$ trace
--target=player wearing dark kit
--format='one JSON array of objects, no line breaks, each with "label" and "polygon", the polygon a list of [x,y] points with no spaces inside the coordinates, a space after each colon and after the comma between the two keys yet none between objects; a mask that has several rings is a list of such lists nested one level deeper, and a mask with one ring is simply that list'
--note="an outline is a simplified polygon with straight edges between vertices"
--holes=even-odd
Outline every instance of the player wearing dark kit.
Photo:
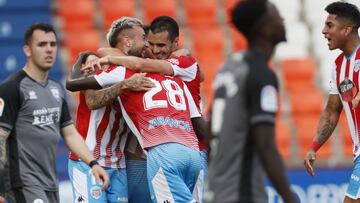
[{"label": "player wearing dark kit", "polygon": [[58,141],[62,135],[67,146],[82,160],[92,168],[92,172],[98,183],[100,176],[103,180],[103,190],[108,184],[108,178],[104,170],[99,166],[74,127],[65,99],[64,89],[60,84],[48,78],[48,72],[54,64],[57,48],[57,44],[55,32],[51,25],[44,23],[34,23],[25,33],[25,41],[24,52],[27,57],[27,62],[24,68],[6,79],[0,86],[0,144],[0,171],[3,179],[1,185],[5,184],[7,188],[0,188],[0,196],[4,196],[9,202],[28,203],[54,203],[59,202],[58,191],[58,186],[55,167],[55,154]]},{"label": "player wearing dark kit", "polygon": [[217,75],[214,82],[215,96],[212,108],[211,123],[211,130],[213,137],[210,142],[211,149],[209,171],[209,190],[205,194],[205,202],[218,203],[263,203],[267,202],[265,187],[265,175],[267,175],[280,195],[286,203],[294,203],[294,198],[291,192],[282,160],[276,148],[274,131],[275,115],[278,109],[278,85],[276,76],[267,65],[276,44],[285,40],[285,32],[283,21],[274,5],[264,0],[253,0],[249,1],[240,1],[234,9],[232,19],[234,24],[247,38],[249,42],[249,47],[246,51],[232,54]]}]

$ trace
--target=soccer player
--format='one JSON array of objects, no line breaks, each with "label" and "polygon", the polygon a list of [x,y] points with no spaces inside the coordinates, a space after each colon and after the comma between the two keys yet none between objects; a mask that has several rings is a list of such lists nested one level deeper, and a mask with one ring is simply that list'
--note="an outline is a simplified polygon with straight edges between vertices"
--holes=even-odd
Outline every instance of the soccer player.
[{"label": "soccer player", "polygon": [[[123,17],[113,23],[107,34],[107,40],[111,48],[110,49],[111,53],[123,55],[133,54],[137,56],[143,54],[144,50],[145,38],[144,30],[142,28],[142,22],[137,19],[129,17]],[[137,139],[130,133],[125,147],[126,167],[128,182],[128,202],[151,202],[149,189],[148,188],[146,178],[140,178],[141,174],[146,176],[146,167],[138,167],[142,166],[142,160],[140,165],[138,163],[138,159],[144,159],[145,156],[141,147],[136,145]],[[92,95],[86,98],[101,97],[103,98],[91,101],[87,101],[88,106],[90,109],[94,109],[102,107],[115,101],[121,90],[120,83],[96,92],[87,89],[87,93]],[[74,84],[76,85],[77,76],[73,78],[69,77],[67,81],[67,88],[71,91]],[[130,26],[125,22],[129,20],[136,22],[136,26]],[[86,89],[92,88],[91,87],[83,87]],[[131,154],[127,152],[131,150]],[[100,85],[95,88],[100,88]],[[129,159],[133,160],[135,161],[129,161]]]},{"label": "soccer player", "polygon": [[[120,104],[115,100],[111,100],[106,106],[96,109],[90,110],[88,106],[92,108],[100,101],[105,100],[109,95],[100,93],[94,94],[92,90],[80,91],[80,99],[77,111],[77,118],[76,127],[90,149],[93,155],[100,165],[104,167],[110,178],[110,186],[103,192],[101,191],[99,185],[93,182],[93,178],[90,172],[91,168],[89,167],[74,154],[70,153],[68,168],[70,180],[72,184],[75,202],[81,200],[92,202],[128,202],[128,197],[127,176],[125,166],[124,147],[130,130],[125,123],[122,116]],[[146,85],[146,81],[151,84],[145,77],[135,74],[132,78],[125,80],[118,84],[122,87],[112,94],[119,95],[122,91],[129,90],[147,90]],[[78,78],[77,74],[81,73],[80,67],[76,64],[72,72],[72,78]],[[90,61],[93,56],[91,52],[83,52],[80,57],[86,56]],[[129,21],[128,25],[134,22]]]},{"label": "soccer player", "polygon": [[331,76],[329,96],[326,107],[321,115],[317,133],[313,140],[311,146],[304,159],[304,163],[307,170],[311,176],[315,176],[313,164],[316,159],[316,152],[328,139],[332,134],[337,124],[342,109],[344,109],[349,126],[349,130],[353,141],[354,165],[349,185],[345,196],[344,203],[360,202],[360,182],[355,177],[360,176],[359,141],[359,114],[360,110],[358,105],[360,98],[359,90],[360,46],[360,40],[358,30],[360,23],[360,16],[359,9],[354,5],[344,2],[335,2],[328,5],[325,9],[328,13],[327,19],[325,21],[325,25],[322,32],[328,41],[328,46],[330,50],[340,49],[342,52],[336,59],[331,71]]},{"label": "soccer player", "polygon": [[[174,186],[174,183],[169,183],[173,191],[177,192],[179,193],[171,194],[169,190],[168,193],[169,197],[169,201],[173,198],[183,199],[189,199],[186,201],[188,201],[192,200],[192,196],[191,192],[193,191],[195,187],[195,183],[200,172],[195,172],[200,169],[201,169],[201,161],[196,158],[200,158],[200,154],[193,149],[189,149],[191,148],[189,147],[186,148],[190,150],[193,152],[191,152],[194,156],[192,160],[196,162],[189,168],[191,168],[196,171],[191,174],[185,177],[189,178],[185,185],[184,180],[177,178],[176,180],[180,181],[180,185]],[[119,75],[116,71],[112,71],[110,68],[108,71],[101,73],[101,74],[94,77],[89,77],[84,79],[83,81],[91,81],[87,85],[81,84],[81,81],[77,80],[75,84],[70,81],[69,80],[68,87],[72,86],[71,87],[72,90],[83,88],[98,88],[99,86],[99,82],[98,82],[94,79],[101,76],[101,75],[110,76],[110,78],[108,78],[102,82],[103,86],[105,86],[110,85],[112,81],[116,81],[117,82],[122,80],[123,79],[121,74]],[[193,142],[195,137],[195,143],[197,143],[196,138],[193,133],[194,132],[190,131],[187,136],[189,140],[187,142],[186,140],[182,142],[187,145],[193,147],[194,147]],[[178,97],[177,95],[179,94],[172,94],[172,93],[168,95],[173,99],[169,100],[172,101],[171,105],[178,105],[175,103],[179,99],[181,99],[180,102],[184,102],[183,97]],[[166,137],[168,137],[172,139],[176,137],[170,133],[166,133],[166,130],[165,132]],[[161,197],[155,197],[155,192],[153,192],[153,197],[154,197],[153,201],[156,201],[156,199]],[[136,113],[138,114],[132,114],[137,116],[140,117],[145,114]],[[152,146],[147,144],[148,145],[142,146],[146,148]],[[153,115],[156,115],[153,108],[153,110],[151,111]],[[157,191],[158,191],[159,187],[155,187],[157,188],[152,191]],[[141,129],[142,134],[143,136],[144,130],[145,129]],[[109,84],[104,84],[104,81],[107,82],[109,81]],[[179,140],[174,140],[178,142],[182,141],[183,140],[177,139]],[[161,101],[159,104],[166,102],[166,99],[165,101]],[[149,100],[150,106],[153,102]],[[183,92],[179,90],[179,91],[183,96]],[[185,115],[186,111],[181,113]],[[132,130],[136,132],[136,129],[132,129]],[[142,108],[137,108],[138,111]],[[185,123],[187,127],[188,126],[187,122]],[[156,173],[157,171],[153,171],[151,172]],[[152,161],[151,163],[157,163],[153,161]],[[147,174],[151,173],[149,170]],[[162,126],[161,124],[159,128],[163,127]],[[122,43],[121,39],[120,41],[119,39],[120,43]],[[159,87],[156,87],[157,91]],[[186,127],[186,130],[190,128]],[[172,177],[168,180],[173,179]],[[185,158],[189,158],[187,157],[182,157]],[[159,198],[157,201],[160,201]],[[161,75],[161,77],[165,77],[163,76]],[[172,85],[170,85],[171,89]],[[142,98],[140,101],[142,102]],[[156,100],[154,101],[156,104]],[[157,145],[157,147],[161,147],[159,146]],[[151,181],[152,177],[150,177]],[[152,185],[151,183],[151,187],[152,189]],[[169,89],[169,86],[165,86],[168,87]],[[176,88],[177,86],[173,87]],[[154,93],[157,94],[157,92]],[[149,98],[152,99],[152,97]],[[186,106],[181,107],[182,108]],[[196,106],[195,109],[197,109]],[[142,33],[144,32],[143,30]],[[102,91],[104,90],[99,90]],[[136,106],[139,107],[141,106]],[[156,127],[158,126],[153,126]]]},{"label": "soccer player", "polygon": [[211,123],[211,132],[214,137],[210,143],[211,148],[209,168],[209,192],[205,192],[205,201],[214,203],[221,202],[244,202],[263,203],[267,202],[265,187],[265,174],[267,175],[278,192],[286,203],[295,203],[286,175],[285,168],[276,146],[274,129],[275,117],[278,107],[278,85],[276,76],[267,65],[277,44],[285,40],[285,30],[281,16],[275,6],[265,0],[252,0],[250,1],[239,1],[232,11],[232,22],[238,30],[245,35],[249,43],[249,48],[242,52],[232,54],[217,74],[214,82],[215,96],[212,108]]},{"label": "soccer player", "polygon": [[[101,189],[105,189],[109,181],[106,172],[99,166],[74,126],[65,100],[65,92],[60,84],[48,78],[48,72],[52,67],[55,61],[57,50],[56,34],[52,26],[46,23],[34,23],[25,31],[25,44],[23,50],[28,60],[23,69],[8,77],[0,86],[0,153],[1,185],[5,186],[0,192],[1,196],[11,195],[9,200],[13,202],[35,202],[54,203],[59,202],[58,191],[58,186],[55,168],[55,152],[58,141],[62,135],[67,146],[71,150],[92,169],[92,173],[96,182],[103,181]],[[9,158],[7,160],[6,143],[9,143]],[[10,174],[10,183],[7,179],[8,175],[7,166]]]},{"label": "soccer player", "polygon": [[[150,24],[147,38],[151,55],[159,60],[147,59],[131,56],[121,56],[117,57],[113,55],[107,56],[94,63],[98,67],[103,64],[108,64],[110,63],[124,66],[138,72],[146,72],[161,73],[167,75],[172,75],[180,77],[188,87],[200,112],[202,108],[201,107],[200,84],[204,79],[203,74],[195,58],[189,55],[180,55],[176,52],[181,51],[178,46],[179,36],[179,27],[176,21],[170,17],[166,16],[158,16]],[[204,140],[199,140],[200,149],[204,158],[203,163],[206,170],[207,167],[206,154]],[[205,176],[207,171],[205,170]]]},{"label": "soccer player", "polygon": [[[190,92],[195,100],[196,105],[200,112],[201,107],[200,88],[200,83],[203,79],[201,71],[196,60],[192,56],[184,54],[184,50],[179,50],[178,46],[179,34],[179,28],[177,22],[173,19],[167,16],[159,16],[153,20],[148,28],[149,29],[148,38],[150,52],[154,52],[150,54],[161,60],[145,59],[133,56],[113,56],[119,52],[113,49],[109,51],[111,55],[106,56],[96,61],[94,61],[82,70],[97,68],[101,68],[102,65],[114,64],[121,65],[138,72],[144,72],[161,73],[167,75],[174,75],[180,77],[186,84],[189,88]],[[132,153],[127,153],[127,159],[128,171],[131,171],[128,175],[129,181],[129,190],[131,190],[132,180],[142,180],[138,177],[132,179],[132,171],[136,171],[139,173],[145,173],[141,168],[145,168],[146,164],[145,159],[141,158],[141,153],[134,154],[137,148],[136,143],[131,143]],[[206,175],[207,163],[205,158],[206,156],[203,151],[203,160],[202,162],[205,169],[205,177]],[[200,145],[201,149],[204,149],[204,145]],[[131,166],[135,164],[135,168]],[[141,152],[141,149],[136,151]],[[203,143],[201,139],[200,143]]]},{"label": "soccer player", "polygon": [[[131,129],[137,137],[140,144],[148,152],[147,157],[147,170],[150,190],[153,202],[162,202],[167,201],[174,202],[188,202],[195,201],[191,194],[198,186],[198,179],[202,170],[201,157],[198,148],[198,144],[196,136],[192,126],[190,117],[200,117],[200,115],[190,93],[186,86],[179,78],[161,75],[162,74],[147,74],[147,77],[151,78],[156,86],[147,92],[125,92],[121,94],[121,99],[124,109],[123,114]],[[107,71],[93,77],[87,77],[81,81],[95,86],[100,85],[104,87],[119,82],[126,78],[131,76],[134,72],[121,66],[116,67],[114,66]],[[80,83],[78,86],[72,88],[81,88]]]}]

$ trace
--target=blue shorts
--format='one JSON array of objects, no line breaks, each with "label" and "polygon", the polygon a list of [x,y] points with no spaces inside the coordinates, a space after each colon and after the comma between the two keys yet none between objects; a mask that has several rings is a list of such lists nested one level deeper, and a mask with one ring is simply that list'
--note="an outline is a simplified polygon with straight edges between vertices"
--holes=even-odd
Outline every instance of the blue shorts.
[{"label": "blue shorts", "polygon": [[205,148],[205,150],[200,151],[200,156],[201,154],[202,161],[204,172],[204,180],[207,181],[208,173],[208,162],[207,158],[208,152]]},{"label": "blue shorts", "polygon": [[351,175],[350,180],[347,191],[346,192],[346,196],[350,197],[352,199],[356,199],[360,198],[360,162],[360,158],[358,157],[357,157],[354,162],[353,170]]},{"label": "blue shorts", "polygon": [[193,149],[178,143],[165,143],[151,148],[148,150],[147,163],[148,178],[151,197],[152,202],[201,202],[203,187],[204,177],[203,162],[199,151]]},{"label": "blue shorts", "polygon": [[128,202],[128,191],[126,169],[103,168],[108,174],[110,181],[108,188],[104,191],[101,190],[102,183],[96,183],[94,177],[91,173],[91,169],[88,165],[81,161],[68,160],[68,171],[70,180],[72,184],[74,201],[72,202],[79,202],[104,203],[112,202],[117,203],[121,202],[126,203]]},{"label": "blue shorts", "polygon": [[147,160],[126,160],[126,167],[128,183],[128,193],[129,203],[151,203],[150,195],[147,178],[146,161]]}]

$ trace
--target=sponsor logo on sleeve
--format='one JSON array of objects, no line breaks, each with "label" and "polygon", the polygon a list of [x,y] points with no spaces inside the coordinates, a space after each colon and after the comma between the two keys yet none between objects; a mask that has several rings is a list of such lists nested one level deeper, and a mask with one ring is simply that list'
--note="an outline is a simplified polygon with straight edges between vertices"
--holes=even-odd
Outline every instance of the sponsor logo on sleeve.
[{"label": "sponsor logo on sleeve", "polygon": [[260,103],[262,110],[268,112],[276,112],[278,108],[278,103],[277,92],[275,87],[270,85],[266,85],[268,86],[263,87],[262,91],[261,89]]},{"label": "sponsor logo on sleeve", "polygon": [[1,97],[0,99],[0,118],[2,116],[4,108],[5,108],[5,103],[3,99]]}]

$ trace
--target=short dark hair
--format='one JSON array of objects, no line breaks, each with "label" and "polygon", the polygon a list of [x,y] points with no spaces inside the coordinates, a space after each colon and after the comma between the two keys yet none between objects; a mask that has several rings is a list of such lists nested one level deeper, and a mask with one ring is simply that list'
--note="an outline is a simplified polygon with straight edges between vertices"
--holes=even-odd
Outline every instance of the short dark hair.
[{"label": "short dark hair", "polygon": [[54,28],[51,24],[43,22],[36,22],[38,23],[34,23],[25,31],[24,38],[25,44],[29,45],[31,40],[32,40],[32,36],[34,31],[37,30],[41,30],[45,32],[45,33],[52,32],[56,35],[56,32]]},{"label": "short dark hair", "polygon": [[338,16],[336,17],[344,18],[352,22],[356,30],[357,31],[360,26],[360,13],[358,7],[352,4],[344,2],[335,2],[330,4],[324,9],[330,14]]},{"label": "short dark hair", "polygon": [[148,34],[150,29],[150,25],[144,25],[143,28],[146,35]]},{"label": "short dark hair", "polygon": [[161,16],[157,17],[152,21],[150,25],[150,29],[152,33],[157,33],[161,32],[166,31],[169,33],[169,39],[172,41],[174,41],[177,36],[178,38],[179,34],[179,27],[177,22],[172,18],[168,16]]},{"label": "short dark hair", "polygon": [[266,13],[267,6],[266,8],[266,0],[240,0],[235,6],[232,11],[231,16],[232,16],[231,20],[234,26],[241,32],[242,32],[247,39],[250,40],[254,37],[252,33],[256,24],[260,21],[261,17]]}]

